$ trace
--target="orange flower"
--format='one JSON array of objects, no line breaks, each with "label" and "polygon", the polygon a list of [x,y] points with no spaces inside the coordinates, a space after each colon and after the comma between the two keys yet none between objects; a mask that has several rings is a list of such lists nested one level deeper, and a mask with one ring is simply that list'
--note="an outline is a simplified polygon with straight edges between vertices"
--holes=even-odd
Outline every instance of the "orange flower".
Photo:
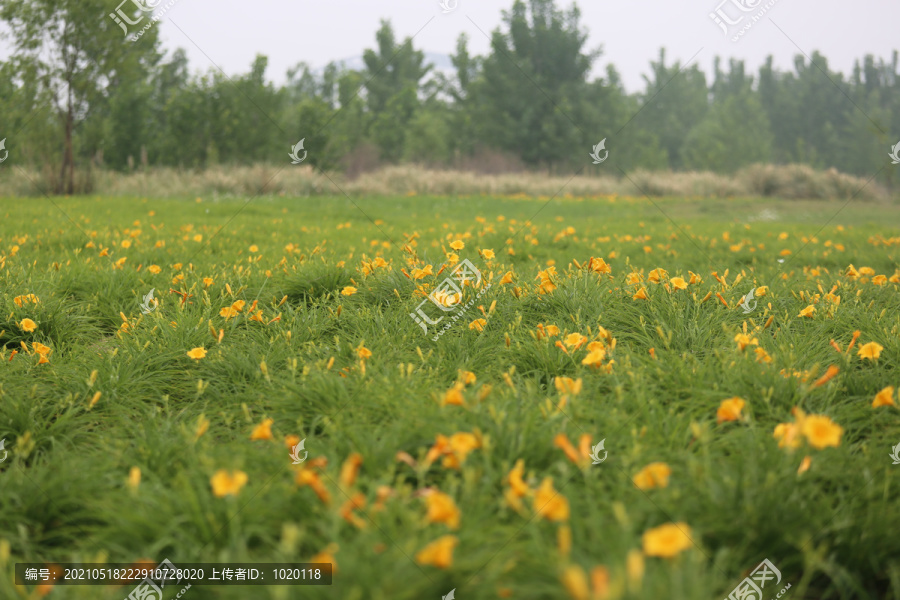
[{"label": "orange flower", "polygon": [[884,347],[876,342],[869,342],[861,346],[858,351],[858,356],[864,359],[874,360],[878,359],[883,348]]},{"label": "orange flower", "polygon": [[839,367],[832,365],[827,368],[826,373],[815,382],[814,381],[813,387],[819,387],[825,384],[833,378],[839,373]]},{"label": "orange flower", "polygon": [[580,465],[584,463],[584,457],[578,452],[564,433],[559,433],[554,438],[554,445],[563,450],[569,460],[575,464]]},{"label": "orange flower", "polygon": [[649,464],[639,471],[633,478],[633,482],[639,489],[644,490],[667,487],[671,471],[670,467],[665,462],[655,462]]},{"label": "orange flower", "polygon": [[202,347],[197,347],[188,352],[186,355],[195,360],[199,360],[207,356],[207,351]]},{"label": "orange flower", "polygon": [[493,250],[491,249],[485,249],[479,251],[482,257],[486,260],[491,260],[495,258],[495,254]]},{"label": "orange flower", "polygon": [[740,419],[742,410],[745,405],[745,401],[738,397],[734,397],[722,401],[717,411],[717,423],[721,423],[725,421],[735,421]]},{"label": "orange flower", "polygon": [[295,481],[299,486],[307,485],[311,487],[321,501],[326,505],[330,504],[330,494],[323,484],[319,475],[310,468],[305,468],[298,471],[295,477]]},{"label": "orange flower", "polygon": [[581,364],[586,365],[599,365],[606,356],[606,350],[601,347],[594,347],[584,359],[583,359]]},{"label": "orange flower", "polygon": [[463,249],[465,247],[465,243],[462,240],[458,239],[451,243],[450,242],[450,247],[453,249],[458,251]]},{"label": "orange flower", "polygon": [[647,300],[649,299],[645,288],[641,287],[633,296],[633,299],[636,300],[640,299],[643,300]]},{"label": "orange flower", "polygon": [[289,434],[285,436],[284,441],[286,448],[291,449],[295,446],[300,443],[301,439],[296,435]]},{"label": "orange flower", "polygon": [[799,447],[801,443],[800,430],[799,426],[794,423],[781,423],[776,426],[773,435],[775,439],[779,440],[779,448],[787,447],[792,449]]},{"label": "orange flower", "polygon": [[464,388],[463,384],[457,383],[445,393],[442,404],[447,405],[464,406],[464,397],[462,391]]},{"label": "orange flower", "polygon": [[509,473],[507,477],[507,481],[513,494],[518,497],[522,497],[526,495],[531,491],[522,478],[524,473],[524,460],[518,459],[514,467]]},{"label": "orange flower", "polygon": [[359,453],[353,452],[348,457],[342,465],[340,476],[340,481],[342,485],[349,488],[353,485],[357,477],[359,469],[363,461],[362,457]]},{"label": "orange flower", "polygon": [[28,318],[24,318],[19,324],[20,329],[28,333],[35,331],[37,328],[37,324],[32,320]]},{"label": "orange flower", "polygon": [[690,538],[691,530],[686,523],[681,522],[677,523],[667,523],[647,531],[642,536],[644,554],[648,556],[656,556],[666,558],[670,558],[691,547],[692,543]]},{"label": "orange flower", "polygon": [[822,449],[826,447],[839,447],[843,429],[828,417],[823,415],[809,415],[803,421],[802,428],[802,432],[812,446],[817,449]]},{"label": "orange flower", "polygon": [[263,440],[269,440],[273,439],[271,427],[274,422],[274,420],[270,418],[266,418],[258,425],[254,428],[250,438],[252,441]]},{"label": "orange flower", "polygon": [[453,551],[455,547],[459,542],[458,538],[452,535],[446,535],[430,543],[417,553],[415,558],[417,563],[423,565],[431,565],[443,569],[450,567],[453,562]]},{"label": "orange flower", "polygon": [[321,552],[315,555],[310,559],[309,563],[330,563],[332,566],[332,574],[336,573],[338,571],[334,555],[338,550],[339,548],[337,544],[331,543]]},{"label": "orange flower", "polygon": [[812,305],[810,305],[805,308],[801,310],[797,317],[807,317],[812,318],[813,314],[817,309]]},{"label": "orange flower", "polygon": [[472,433],[458,432],[448,437],[439,434],[436,439],[436,443],[429,451],[426,456],[426,461],[430,463],[440,456],[443,456],[442,465],[446,468],[459,469],[464,462],[467,456],[471,451],[480,447],[481,443],[479,437]]},{"label": "orange flower", "polygon": [[554,377],[554,384],[558,392],[562,394],[570,394],[576,396],[582,391],[582,379],[573,380],[572,378],[566,377]]},{"label": "orange flower", "polygon": [[543,480],[541,485],[535,494],[534,501],[534,510],[540,516],[552,521],[564,521],[569,519],[569,506],[568,501],[561,493],[556,491],[553,487],[552,478],[548,477]]},{"label": "orange flower", "polygon": [[810,467],[811,463],[811,456],[805,456],[802,460],[797,472],[799,476],[801,474],[807,471]]},{"label": "orange flower", "polygon": [[364,346],[360,345],[356,350],[357,354],[361,359],[365,359],[370,358],[373,354],[369,349]]},{"label": "orange flower", "polygon": [[460,520],[460,511],[452,498],[443,492],[432,490],[425,497],[428,511],[426,517],[427,523],[444,523],[451,529],[458,529]]},{"label": "orange flower", "polygon": [[216,497],[223,497],[227,495],[238,495],[240,490],[248,482],[248,476],[244,472],[239,470],[228,472],[224,470],[219,470],[214,475],[210,481],[213,492]]},{"label": "orange flower", "polygon": [[476,330],[480,332],[484,330],[484,326],[486,325],[486,319],[480,318],[471,322],[468,327],[471,330]]},{"label": "orange flower", "polygon": [[504,285],[513,282],[513,275],[511,271],[507,271],[502,277],[499,282],[500,285]]},{"label": "orange flower", "polygon": [[740,333],[735,336],[734,341],[737,342],[739,350],[742,351],[749,345],[758,345],[758,341],[757,338],[752,338],[746,334]]},{"label": "orange flower", "polygon": [[659,284],[661,280],[668,277],[668,273],[665,269],[658,268],[651,271],[648,276],[648,280],[654,283]]},{"label": "orange flower", "polygon": [[567,346],[574,349],[578,349],[587,341],[586,337],[579,333],[572,333],[566,337],[565,342]]},{"label": "orange flower", "polygon": [[872,403],[872,407],[875,408],[883,406],[896,406],[893,398],[894,392],[894,386],[888,386],[881,390],[875,397]]},{"label": "orange flower", "polygon": [[351,296],[357,292],[357,288],[356,288],[352,286],[346,286],[342,289],[341,294],[345,296]]},{"label": "orange flower", "polygon": [[670,280],[670,282],[676,290],[682,290],[686,289],[688,285],[683,278],[679,277],[675,277]]}]

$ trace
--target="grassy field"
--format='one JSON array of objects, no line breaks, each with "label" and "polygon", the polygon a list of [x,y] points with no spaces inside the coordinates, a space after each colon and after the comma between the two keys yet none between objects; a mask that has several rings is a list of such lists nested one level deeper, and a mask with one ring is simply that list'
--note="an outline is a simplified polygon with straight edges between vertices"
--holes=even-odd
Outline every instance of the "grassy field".
[{"label": "grassy field", "polygon": [[[124,599],[135,586],[15,586],[14,562],[331,562],[337,567],[332,587],[191,587],[182,598],[438,599],[455,589],[455,598],[723,599],[765,558],[782,572],[762,588],[767,600],[791,584],[783,598],[900,598],[900,469],[888,456],[900,440],[896,387],[900,379],[900,207],[825,201],[728,200],[404,196],[349,200],[345,197],[157,200],[150,198],[0,199],[0,433],[9,455],[0,465],[0,598]],[[409,314],[465,259],[481,272],[481,283],[464,287],[460,306],[443,313],[429,300],[421,310],[444,321],[424,332]],[[309,458],[294,466],[290,449],[302,439]],[[755,287],[755,309],[747,314],[738,304]]]}]

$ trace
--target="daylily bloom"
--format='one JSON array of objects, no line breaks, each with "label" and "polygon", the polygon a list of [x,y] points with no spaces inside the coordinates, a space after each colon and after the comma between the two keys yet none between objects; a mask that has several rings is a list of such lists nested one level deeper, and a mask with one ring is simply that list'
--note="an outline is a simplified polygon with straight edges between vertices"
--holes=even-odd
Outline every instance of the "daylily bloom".
[{"label": "daylily bloom", "polygon": [[664,488],[668,486],[669,478],[671,474],[671,469],[665,462],[655,462],[649,464],[639,471],[633,478],[633,482],[640,490],[646,490],[656,488]]},{"label": "daylily bloom", "polygon": [[725,421],[735,421],[740,419],[742,410],[745,405],[745,401],[738,397],[734,397],[722,401],[717,411],[717,423],[721,423]]},{"label": "daylily bloom", "polygon": [[357,288],[356,288],[352,286],[346,286],[342,289],[341,294],[345,296],[351,296],[357,292]]},{"label": "daylily bloom", "polygon": [[682,290],[686,289],[688,285],[683,278],[679,277],[675,277],[670,280],[670,282],[676,290]]},{"label": "daylily bloom", "polygon": [[227,495],[238,495],[240,490],[248,482],[248,476],[244,472],[239,470],[228,472],[224,470],[219,470],[213,476],[210,481],[213,492],[216,497],[223,497]]},{"label": "daylily bloom", "polygon": [[568,377],[554,377],[554,385],[559,393],[564,394],[578,395],[581,391],[583,382],[581,378],[574,380]]},{"label": "daylily bloom", "polygon": [[822,449],[829,446],[836,447],[840,445],[840,440],[843,432],[843,428],[833,422],[829,417],[822,415],[810,415],[805,418],[801,428],[804,435],[810,444],[817,449]]},{"label": "daylily bloom", "polygon": [[812,318],[813,314],[817,309],[812,305],[810,305],[805,308],[801,310],[797,317],[807,317]]},{"label": "daylily bloom", "polygon": [[451,243],[450,242],[450,247],[453,249],[458,251],[463,249],[465,247],[465,243],[462,240],[458,239]]},{"label": "daylily bloom", "polygon": [[569,506],[568,501],[561,493],[556,491],[553,487],[552,478],[546,477],[539,488],[535,493],[534,500],[534,509],[538,515],[552,521],[564,521],[569,519]]},{"label": "daylily bloom", "polygon": [[637,300],[639,299],[643,300],[647,300],[649,299],[645,288],[642,287],[633,295],[633,299]]},{"label": "daylily bloom", "polygon": [[417,563],[424,565],[430,565],[444,569],[452,565],[453,561],[453,550],[459,541],[457,537],[452,535],[446,535],[430,543],[417,553],[415,557]]},{"label": "daylily bloom", "polygon": [[644,555],[670,558],[691,547],[692,543],[690,539],[691,529],[686,523],[680,522],[678,523],[667,523],[655,528],[646,531],[642,537]]},{"label": "daylily bloom", "polygon": [[894,397],[894,386],[888,386],[881,390],[875,397],[872,403],[872,407],[875,408],[883,406],[895,406]]},{"label": "daylily bloom", "polygon": [[859,357],[865,359],[874,360],[878,359],[883,348],[884,347],[876,342],[869,342],[859,347],[858,354]]},{"label": "daylily bloom", "polygon": [[737,342],[739,350],[742,351],[749,345],[758,345],[758,341],[757,338],[751,338],[748,334],[740,333],[735,336],[734,341]]},{"label": "daylily bloom", "polygon": [[269,440],[273,439],[271,431],[271,427],[274,422],[274,420],[270,418],[266,418],[258,425],[254,428],[250,438],[252,441],[263,440]]},{"label": "daylily bloom", "polygon": [[440,491],[432,490],[425,497],[428,510],[426,520],[430,523],[444,523],[451,529],[458,529],[460,520],[460,511],[452,497]]},{"label": "daylily bloom", "polygon": [[468,327],[471,330],[475,330],[480,332],[483,331],[487,321],[483,318],[473,320]]},{"label": "daylily bloom", "polygon": [[197,347],[188,352],[186,355],[195,360],[199,360],[205,357],[207,353],[206,349],[202,347]]},{"label": "daylily bloom", "polygon": [[29,333],[35,331],[37,328],[37,324],[32,320],[28,318],[24,318],[18,325],[24,331]]}]

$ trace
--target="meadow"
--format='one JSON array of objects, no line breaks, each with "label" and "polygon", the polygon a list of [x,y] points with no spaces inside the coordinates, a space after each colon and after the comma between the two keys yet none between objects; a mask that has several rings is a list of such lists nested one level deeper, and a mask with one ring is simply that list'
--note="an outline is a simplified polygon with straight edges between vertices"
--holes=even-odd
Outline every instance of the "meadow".
[{"label": "meadow", "polygon": [[[134,586],[15,586],[13,563],[331,562],[336,570],[331,587],[191,587],[182,598],[423,599],[551,598],[582,600],[725,598],[765,558],[782,573],[763,587],[766,600],[790,584],[784,598],[900,598],[900,469],[889,456],[900,440],[900,206],[867,202],[782,200],[769,198],[438,196],[409,195],[228,198],[0,198],[0,433],[9,455],[0,465],[0,598],[124,599]],[[442,296],[446,313],[427,300],[421,310],[443,321],[424,330],[410,315],[466,259],[481,273],[458,296]],[[290,452],[302,439],[308,458],[295,465]]]}]

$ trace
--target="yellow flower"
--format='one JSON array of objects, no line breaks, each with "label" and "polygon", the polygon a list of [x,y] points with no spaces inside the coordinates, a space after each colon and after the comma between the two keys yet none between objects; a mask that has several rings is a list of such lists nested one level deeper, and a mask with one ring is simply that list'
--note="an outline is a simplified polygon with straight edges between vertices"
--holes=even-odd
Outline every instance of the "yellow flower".
[{"label": "yellow flower", "polygon": [[858,356],[864,359],[869,359],[871,360],[878,359],[883,348],[884,347],[876,342],[870,342],[860,346],[858,352]]},{"label": "yellow flower", "polygon": [[513,275],[511,271],[507,271],[503,276],[499,282],[500,285],[508,284],[513,282]]},{"label": "yellow flower", "polygon": [[239,470],[228,472],[224,470],[218,470],[210,480],[211,485],[214,495],[221,498],[227,495],[238,495],[241,488],[248,482],[248,476],[244,472]]},{"label": "yellow flower", "polygon": [[801,474],[807,471],[810,467],[811,463],[811,456],[805,456],[802,460],[797,472],[799,476]]},{"label": "yellow flower", "polygon": [[357,292],[357,288],[356,288],[352,286],[346,286],[342,289],[341,294],[345,296],[351,296]]},{"label": "yellow flower", "polygon": [[633,296],[634,301],[635,300],[647,300],[649,299],[645,288],[641,287]]},{"label": "yellow flower", "polygon": [[51,348],[43,344],[36,342],[32,342],[32,350],[36,353],[41,356],[47,356],[51,352]]},{"label": "yellow flower", "polygon": [[554,385],[559,393],[565,393],[574,395],[578,395],[582,389],[582,379],[573,380],[572,378],[566,377],[554,377]]},{"label": "yellow flower", "polygon": [[442,404],[447,405],[447,404],[451,405],[460,406],[464,405],[464,397],[462,393],[463,388],[463,384],[459,383],[451,388],[445,393]]},{"label": "yellow flower", "polygon": [[725,421],[735,421],[740,419],[742,410],[745,405],[745,401],[738,397],[734,397],[722,401],[717,411],[717,423],[721,423]]},{"label": "yellow flower", "polygon": [[360,347],[356,349],[357,355],[358,353],[359,358],[364,359],[372,357],[372,352],[364,346],[360,346]]},{"label": "yellow flower", "polygon": [[474,384],[477,379],[475,374],[471,371],[459,370],[459,379],[462,384],[467,385]]},{"label": "yellow flower", "polygon": [[514,467],[509,473],[507,477],[507,481],[513,494],[518,497],[522,497],[526,495],[531,491],[522,478],[524,473],[524,460],[518,459]]},{"label": "yellow flower", "polygon": [[343,486],[348,488],[353,485],[358,475],[359,469],[363,461],[362,455],[356,452],[352,452],[348,457],[343,464],[340,473],[340,481]]},{"label": "yellow flower", "polygon": [[589,353],[582,361],[582,365],[598,365],[606,356],[606,350],[601,347],[596,347],[589,352]]},{"label": "yellow flower", "polygon": [[287,449],[291,449],[295,446],[300,443],[301,439],[297,435],[289,434],[284,437],[284,443]]},{"label": "yellow flower", "polygon": [[801,445],[800,429],[798,425],[794,423],[781,423],[776,426],[773,435],[775,439],[779,440],[779,448],[797,448]]},{"label": "yellow flower", "polygon": [[661,279],[664,279],[668,277],[668,273],[665,269],[658,268],[651,271],[648,276],[648,280],[654,283],[659,284]]},{"label": "yellow flower", "polygon": [[189,357],[195,360],[199,360],[207,356],[207,351],[202,347],[197,347],[186,353]]},{"label": "yellow flower", "polygon": [[578,349],[587,341],[586,337],[579,333],[572,333],[565,338],[565,344],[571,348]]},{"label": "yellow flower", "polygon": [[548,477],[543,480],[541,485],[535,494],[534,501],[534,509],[538,515],[552,521],[564,521],[569,519],[569,507],[568,500],[560,493],[553,488],[552,478]]},{"label": "yellow flower", "polygon": [[671,471],[670,467],[665,462],[655,462],[649,464],[639,471],[633,478],[633,482],[639,489],[644,490],[667,487]]},{"label": "yellow flower", "polygon": [[580,566],[574,565],[569,565],[563,572],[561,579],[563,585],[573,600],[591,600],[587,577],[584,571]]},{"label": "yellow flower", "polygon": [[485,249],[480,251],[481,256],[486,260],[491,260],[495,258],[495,254],[493,250],[491,249]]},{"label": "yellow flower", "polygon": [[444,523],[451,529],[458,529],[460,520],[460,511],[452,498],[448,495],[439,491],[432,491],[425,496],[425,499],[428,510],[426,518],[429,523]]},{"label": "yellow flower", "polygon": [[683,278],[679,277],[673,277],[670,281],[674,288],[678,290],[682,290],[686,289],[688,285]]},{"label": "yellow flower", "polygon": [[883,406],[896,406],[893,398],[894,392],[894,386],[888,386],[881,390],[875,397],[872,403],[872,407],[875,408]]},{"label": "yellow flower", "polygon": [[758,341],[757,338],[752,338],[746,334],[740,333],[735,336],[734,341],[737,342],[739,350],[742,351],[749,345],[758,345]]},{"label": "yellow flower", "polygon": [[681,522],[677,523],[667,523],[645,532],[642,537],[644,554],[648,556],[656,556],[666,558],[670,558],[691,547],[692,543],[690,539],[691,529],[686,523]]},{"label": "yellow flower", "polygon": [[480,332],[484,330],[484,326],[486,325],[486,319],[482,318],[473,321],[469,324],[468,328],[471,330],[476,330]]},{"label": "yellow flower", "polygon": [[810,444],[817,449],[822,449],[826,447],[839,447],[843,429],[828,417],[823,415],[809,415],[803,421],[802,428],[802,432]]},{"label": "yellow flower", "polygon": [[263,440],[269,440],[273,439],[271,427],[274,422],[274,420],[270,418],[266,418],[258,425],[254,428],[250,438],[252,441]]},{"label": "yellow flower", "polygon": [[435,445],[430,449],[426,456],[426,461],[431,462],[443,455],[442,465],[446,468],[459,469],[463,462],[464,463],[468,453],[475,449],[479,448],[481,444],[479,437],[471,433],[461,432],[457,432],[449,437],[439,434],[436,439]]},{"label": "yellow flower", "polygon": [[813,305],[810,305],[805,308],[801,310],[797,317],[807,317],[811,318],[816,309]]},{"label": "yellow flower", "polygon": [[421,565],[430,565],[444,569],[450,567],[453,562],[453,551],[458,542],[458,538],[452,535],[446,535],[430,543],[417,553],[415,558],[417,563]]},{"label": "yellow flower", "polygon": [[19,324],[20,329],[24,331],[29,333],[35,331],[37,328],[37,324],[32,320],[28,318],[24,318]]},{"label": "yellow flower", "polygon": [[153,274],[158,274],[161,272],[161,268],[157,265],[153,264],[155,265],[150,265],[147,270]]},{"label": "yellow flower", "polygon": [[249,247],[249,251],[253,253],[255,253],[259,250],[257,245],[252,245]]},{"label": "yellow flower", "polygon": [[465,243],[462,240],[458,239],[450,243],[450,247],[455,250],[457,251],[461,250],[465,247]]},{"label": "yellow flower", "polygon": [[131,490],[136,490],[140,484],[141,478],[141,471],[139,467],[134,466],[130,469],[128,481],[128,485]]},{"label": "yellow flower", "polygon": [[336,573],[338,571],[334,555],[338,550],[338,545],[334,543],[330,544],[321,552],[312,557],[309,562],[314,563],[330,563],[332,566],[332,574]]}]

